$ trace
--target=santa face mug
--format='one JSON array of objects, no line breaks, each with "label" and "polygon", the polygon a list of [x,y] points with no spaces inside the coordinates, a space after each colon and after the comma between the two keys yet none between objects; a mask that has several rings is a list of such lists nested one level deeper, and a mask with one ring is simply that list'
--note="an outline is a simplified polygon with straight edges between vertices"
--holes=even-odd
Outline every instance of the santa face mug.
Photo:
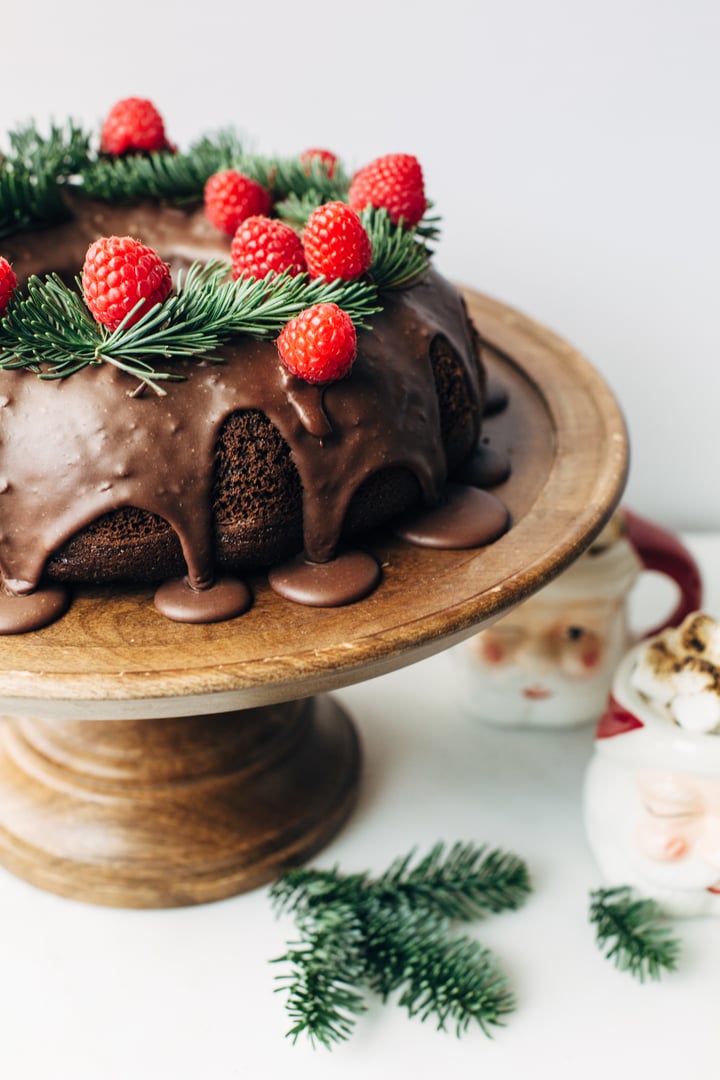
[{"label": "santa face mug", "polygon": [[451,651],[455,661],[456,693],[465,712],[480,722],[524,727],[565,728],[595,722],[604,710],[617,665],[632,643],[628,622],[628,596],[643,570],[655,570],[671,578],[679,586],[679,603],[663,625],[674,625],[701,604],[701,582],[698,568],[691,554],[674,535],[628,511],[617,513],[589,550],[553,582],[497,622]]},{"label": "santa face mug", "polygon": [[594,754],[585,779],[585,823],[588,839],[599,867],[610,885],[631,885],[640,895],[655,898],[669,915],[720,914],[720,625],[707,614],[690,615],[678,630],[668,630],[632,650],[617,670],[609,706],[598,724]]}]

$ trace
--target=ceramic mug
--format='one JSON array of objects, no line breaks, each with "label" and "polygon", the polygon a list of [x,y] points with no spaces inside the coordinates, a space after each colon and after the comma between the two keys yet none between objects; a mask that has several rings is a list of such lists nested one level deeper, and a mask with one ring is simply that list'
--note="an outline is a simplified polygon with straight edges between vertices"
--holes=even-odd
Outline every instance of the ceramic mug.
[{"label": "ceramic mug", "polygon": [[[615,669],[633,641],[628,618],[628,596],[643,570],[657,571],[673,579],[679,590],[679,600],[663,625],[675,625],[701,605],[701,582],[698,566],[690,553],[673,534],[625,509],[614,516],[588,551],[549,585],[488,628],[451,650],[455,662],[456,696],[464,711],[480,722],[513,726],[563,728],[596,722],[605,708]],[[657,627],[645,633],[657,633]]]},{"label": "ceramic mug", "polygon": [[584,814],[587,837],[596,860],[609,885],[632,885],[639,894],[656,899],[669,915],[720,914],[720,626],[706,615],[691,616],[680,629],[633,648],[617,670],[608,707],[598,723],[594,752],[585,777]]}]

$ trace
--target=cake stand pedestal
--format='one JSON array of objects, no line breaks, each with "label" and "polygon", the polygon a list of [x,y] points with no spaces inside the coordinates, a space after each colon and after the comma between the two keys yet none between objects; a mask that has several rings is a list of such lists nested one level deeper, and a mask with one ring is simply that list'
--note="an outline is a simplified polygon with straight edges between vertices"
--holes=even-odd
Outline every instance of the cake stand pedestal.
[{"label": "cake stand pedestal", "polygon": [[437,551],[412,547],[384,532],[366,543],[383,568],[383,583],[366,601],[340,609],[316,609],[293,605],[273,594],[262,575],[251,581],[256,603],[248,614],[226,623],[196,626],[171,623],[155,611],[150,590],[79,589],[66,616],[39,632],[0,639],[0,862],[20,876],[51,891],[82,900],[128,907],[163,907],[216,900],[259,885],[316,852],[340,826],[352,808],[359,775],[359,743],[350,719],[325,691],[375,676],[428,656],[477,631],[548,582],[584,550],[602,528],[620,499],[627,472],[627,440],[621,413],[602,379],[572,347],[538,324],[495,301],[467,291],[469,309],[485,342],[490,373],[509,390],[509,407],[486,422],[483,435],[512,458],[513,474],[497,491],[512,513],[512,529],[487,549]]}]

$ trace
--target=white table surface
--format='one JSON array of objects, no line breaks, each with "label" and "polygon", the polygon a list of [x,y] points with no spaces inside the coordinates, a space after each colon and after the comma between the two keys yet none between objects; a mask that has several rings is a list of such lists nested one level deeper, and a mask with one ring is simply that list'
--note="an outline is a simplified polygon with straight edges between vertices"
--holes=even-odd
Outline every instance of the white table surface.
[{"label": "white table surface", "polygon": [[[472,725],[451,703],[448,657],[441,656],[338,693],[354,716],[364,744],[364,777],[358,809],[339,837],[315,861],[316,865],[381,872],[395,856],[416,846],[423,852],[436,841],[472,840],[511,850],[527,859],[535,890],[522,910],[493,917],[471,929],[496,954],[516,993],[518,1007],[492,1041],[473,1029],[462,1040],[410,1019],[395,1005],[370,1004],[351,1041],[331,1053],[283,1038],[288,1025],[281,994],[273,993],[277,969],[269,964],[293,934],[292,921],[274,917],[265,889],[216,904],[169,911],[123,911],[90,906],[45,894],[0,870],[0,1076],[9,1080],[179,1080],[253,1078],[393,1077],[397,1075],[510,1078],[678,1077],[716,1072],[720,997],[720,920],[697,919],[675,924],[685,944],[679,971],[657,984],[641,985],[613,968],[598,952],[587,917],[588,893],[601,882],[585,842],[580,813],[581,784],[593,741],[591,728],[566,734],[493,730]],[[706,610],[720,616],[720,536],[685,536],[705,572]],[[661,591],[647,580],[635,605],[650,608],[662,601]]]}]

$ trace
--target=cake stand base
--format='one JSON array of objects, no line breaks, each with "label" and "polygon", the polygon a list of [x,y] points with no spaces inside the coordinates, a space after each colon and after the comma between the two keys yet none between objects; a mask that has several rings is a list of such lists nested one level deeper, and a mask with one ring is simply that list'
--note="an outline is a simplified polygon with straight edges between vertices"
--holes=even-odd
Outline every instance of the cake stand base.
[{"label": "cake stand base", "polygon": [[216,900],[259,886],[313,854],[337,831],[353,807],[359,775],[359,744],[352,722],[336,701],[326,695],[215,715],[106,721],[29,717],[6,719],[0,733],[0,862],[19,876],[50,891],[76,899],[122,907],[170,907]]}]

